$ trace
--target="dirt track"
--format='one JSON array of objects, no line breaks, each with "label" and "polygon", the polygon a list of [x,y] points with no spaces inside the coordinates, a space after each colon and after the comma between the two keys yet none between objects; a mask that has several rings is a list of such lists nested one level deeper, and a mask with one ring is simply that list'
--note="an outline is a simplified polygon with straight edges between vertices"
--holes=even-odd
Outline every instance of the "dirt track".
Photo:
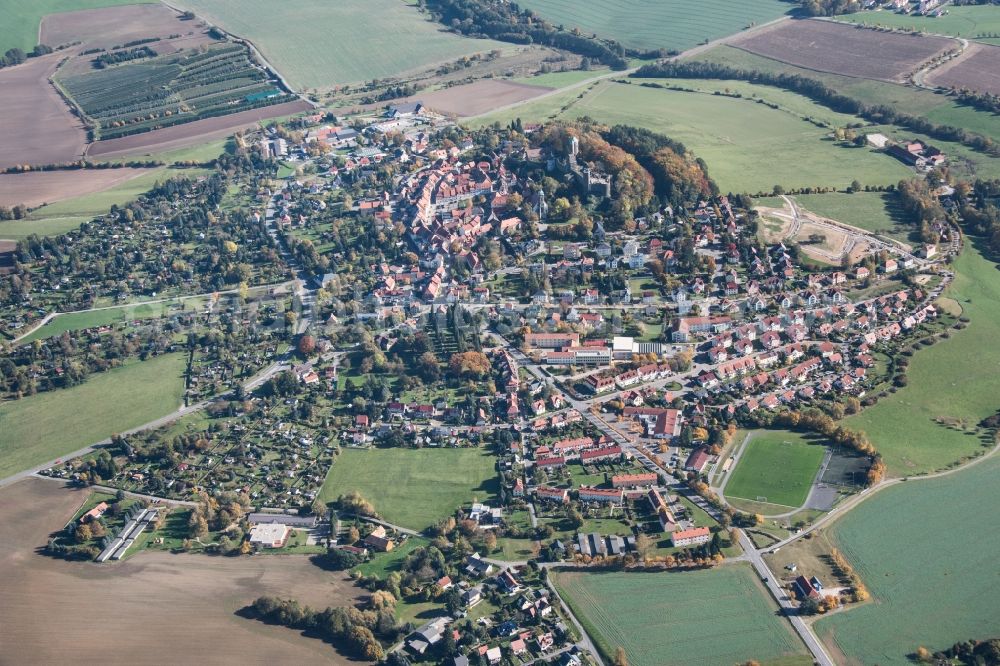
[{"label": "dirt track", "polygon": [[3,92],[3,103],[0,107],[0,137],[3,147],[0,151],[0,169],[21,164],[42,164],[72,162],[82,155],[87,139],[86,132],[81,123],[70,111],[48,79],[53,74],[62,57],[59,53],[30,59],[23,64],[0,70],[0,88]]},{"label": "dirt track", "polygon": [[235,612],[263,593],[297,599],[314,607],[353,604],[359,591],[345,576],[320,570],[301,556],[267,556],[231,558],[145,552],[119,564],[104,565],[58,561],[34,552],[45,544],[49,533],[65,524],[86,497],[83,491],[68,490],[53,482],[31,478],[0,490],[0,665],[60,663],[143,664],[185,663],[212,664],[253,663],[350,663],[322,641],[300,636],[297,632],[237,616]]},{"label": "dirt track", "polygon": [[22,204],[32,208],[48,203],[53,203],[91,193],[103,191],[146,173],[147,169],[120,168],[116,169],[33,172],[17,174],[0,174],[0,206],[11,206]]}]

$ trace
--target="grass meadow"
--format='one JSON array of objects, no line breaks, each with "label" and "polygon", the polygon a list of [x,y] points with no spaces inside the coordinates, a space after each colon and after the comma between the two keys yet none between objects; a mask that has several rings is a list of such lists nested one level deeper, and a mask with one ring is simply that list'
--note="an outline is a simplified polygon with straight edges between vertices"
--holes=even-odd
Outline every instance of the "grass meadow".
[{"label": "grass meadow", "polygon": [[[866,149],[840,147],[828,138],[829,130],[803,120],[804,116],[846,123],[854,117],[834,113],[799,95],[770,87],[724,81],[677,81],[684,88],[697,88],[706,92],[686,92],[641,86],[638,79],[630,85],[606,81],[478,119],[477,123],[508,122],[517,116],[526,121],[543,121],[550,118],[572,120],[585,116],[610,124],[620,123],[641,126],[667,135],[679,141],[708,164],[709,173],[723,192],[768,192],[778,183],[786,188],[824,186],[844,189],[855,179],[871,184],[893,184],[913,173],[900,163]],[[727,89],[739,91],[746,96],[755,93],[762,99],[779,106],[773,109],[746,97],[741,99],[712,94]]]},{"label": "grass meadow", "polygon": [[[20,48],[27,53],[38,43],[38,36],[41,19],[47,14],[132,4],[147,4],[156,0],[22,0],[0,0],[0,11],[4,19],[0,22],[0,52],[5,52],[11,48]],[[58,46],[52,43],[52,47]]]},{"label": "grass meadow", "polygon": [[1000,348],[996,343],[997,332],[1000,328],[1000,275],[997,265],[983,257],[970,238],[969,245],[953,265],[957,276],[944,295],[956,302],[971,321],[965,330],[951,331],[950,337],[914,354],[907,370],[908,385],[843,422],[848,427],[864,430],[883,457],[891,476],[905,476],[938,470],[983,450],[993,439],[977,431],[977,424],[1000,409]]},{"label": "grass meadow", "polygon": [[450,515],[462,505],[474,500],[487,501],[499,490],[494,458],[482,449],[392,449],[344,449],[331,466],[320,495],[322,501],[331,502],[341,495],[356,490],[371,502],[384,520],[412,529],[421,530]]},{"label": "grass meadow", "polygon": [[[1000,141],[1000,116],[958,104],[948,96],[904,85],[821,72],[801,68],[725,45],[721,45],[699,55],[696,60],[726,64],[732,66],[768,72],[797,74],[822,81],[835,90],[867,104],[885,104],[928,119],[936,123],[961,127]],[[954,144],[936,141],[934,145],[949,146],[947,152],[952,155],[970,153],[979,170],[990,170],[989,162],[1000,162],[969,151],[953,149]],[[901,139],[908,133],[900,129]]]},{"label": "grass meadow", "polygon": [[251,40],[279,72],[296,88],[328,88],[336,85],[398,76],[468,55],[505,47],[502,43],[489,40],[476,40],[449,33],[414,6],[398,0],[365,0],[361,2],[330,2],[326,0],[298,0],[293,5],[277,7],[271,0],[182,0],[179,4],[236,35]]},{"label": "grass meadow", "polygon": [[946,649],[958,641],[995,635],[1000,618],[1000,607],[997,603],[997,570],[995,554],[1000,547],[1000,514],[991,509],[1000,503],[1000,457],[994,456],[971,468],[942,478],[907,482],[881,492],[848,513],[827,531],[866,583],[872,595],[873,602],[820,620],[814,627],[821,638],[847,655],[847,663],[908,664],[907,655],[922,645],[933,651]]},{"label": "grass meadow", "polygon": [[551,580],[610,664],[618,647],[623,647],[632,666],[657,666],[661,664],[713,665],[741,663],[754,660],[763,664],[810,664],[811,660],[789,624],[777,614],[777,609],[748,565],[738,564],[710,570],[683,572],[618,572],[592,573],[561,571],[551,573]]},{"label": "grass meadow", "polygon": [[[907,243],[911,242],[910,234],[914,227],[908,223],[895,195],[891,193],[879,192],[859,192],[852,194],[844,192],[834,192],[821,194],[795,195],[791,197],[798,205],[809,211],[830,219]],[[780,197],[755,198],[755,204],[779,208],[785,205]]]},{"label": "grass meadow", "polygon": [[614,39],[631,48],[652,50],[661,48],[685,50],[704,42],[733,34],[750,26],[776,19],[788,12],[790,6],[777,0],[745,0],[735,3],[725,0],[604,0],[588,2],[573,0],[522,0],[519,6],[532,10],[555,25],[563,25],[567,30],[577,27],[584,33],[594,33],[601,37]]},{"label": "grass meadow", "polygon": [[180,353],[162,355],[143,362],[131,362],[105,373],[92,375],[83,384],[67,389],[44,392],[15,401],[0,404],[0,477],[7,476],[74,451],[104,439],[115,433],[125,431],[166,415],[180,407],[184,384],[185,355]]},{"label": "grass meadow", "polygon": [[905,15],[887,11],[873,13],[865,12],[838,16],[837,20],[851,23],[921,32],[947,35],[980,41],[1000,46],[1000,15],[995,8],[983,5],[961,7],[949,6],[945,15],[938,17],[928,17],[916,15]]},{"label": "grass meadow", "polygon": [[754,501],[759,497],[766,497],[766,503],[796,508],[804,504],[825,452],[823,447],[806,439],[802,435],[789,431],[762,431],[754,434],[733,472],[725,490],[726,496]]}]

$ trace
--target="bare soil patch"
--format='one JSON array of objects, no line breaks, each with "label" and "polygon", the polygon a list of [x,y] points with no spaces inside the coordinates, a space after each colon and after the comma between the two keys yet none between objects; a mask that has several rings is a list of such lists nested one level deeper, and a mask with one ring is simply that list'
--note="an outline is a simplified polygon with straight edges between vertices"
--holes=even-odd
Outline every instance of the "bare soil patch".
[{"label": "bare soil patch", "polygon": [[32,59],[21,65],[0,70],[0,88],[3,92],[4,103],[0,105],[0,139],[4,143],[0,153],[0,169],[21,164],[48,164],[74,161],[82,155],[87,139],[86,131],[79,119],[73,115],[49,80],[63,55],[54,54]]},{"label": "bare soil patch", "polygon": [[[90,48],[109,48],[122,45],[127,42],[149,38],[165,39],[175,34],[190,37],[201,35],[205,24],[199,20],[181,21],[178,13],[161,4],[138,4],[58,13],[45,16],[42,20],[40,30],[41,43],[56,45],[80,41],[80,51]],[[206,36],[201,36],[202,41],[212,41]],[[153,49],[160,50],[154,44]]]},{"label": "bare soil patch", "polygon": [[304,100],[259,108],[225,116],[204,119],[184,124],[110,140],[96,142],[90,145],[86,155],[91,158],[108,158],[129,155],[148,154],[187,147],[208,141],[225,137],[240,129],[252,126],[262,120],[303,112],[313,108]]},{"label": "bare soil patch", "polygon": [[103,662],[113,664],[199,663],[204,664],[261,663],[350,663],[329,645],[291,630],[238,617],[235,613],[258,596],[266,594],[298,599],[313,607],[355,604],[360,592],[344,575],[324,571],[299,556],[264,556],[231,558],[144,552],[124,562],[109,565],[64,562],[35,553],[36,548],[45,544],[49,533],[61,527],[84,501],[85,492],[70,490],[50,481],[30,478],[0,490],[0,566],[4,583],[0,588],[0,638],[5,647],[0,653],[0,664]]},{"label": "bare soil patch", "polygon": [[463,117],[479,115],[504,106],[531,99],[552,90],[551,88],[501,80],[481,80],[472,83],[415,96],[414,99],[419,99],[426,107],[444,114],[452,114]]},{"label": "bare soil patch", "polygon": [[965,53],[929,73],[925,80],[928,84],[949,88],[965,88],[993,94],[1000,94],[1000,47],[981,44],[970,44]]},{"label": "bare soil patch", "polygon": [[747,51],[804,68],[850,76],[893,82],[900,82],[924,62],[945,51],[957,46],[957,41],[947,38],[879,31],[819,19],[786,21],[732,40],[729,44]]},{"label": "bare soil patch", "polygon": [[115,169],[57,171],[20,173],[16,174],[0,174],[0,206],[11,206],[22,204],[32,208],[108,189],[145,173],[149,169],[133,168],[119,168]]}]

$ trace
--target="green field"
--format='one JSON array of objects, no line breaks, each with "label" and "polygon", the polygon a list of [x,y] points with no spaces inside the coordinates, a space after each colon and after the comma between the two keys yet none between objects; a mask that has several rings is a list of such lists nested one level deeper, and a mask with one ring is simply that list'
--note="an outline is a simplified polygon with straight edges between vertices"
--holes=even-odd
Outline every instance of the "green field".
[{"label": "green field", "polygon": [[685,50],[701,43],[733,34],[750,26],[773,20],[787,13],[790,6],[777,0],[741,0],[737,3],[726,0],[601,0],[586,2],[575,0],[522,0],[518,5],[532,10],[555,25],[563,25],[567,30],[578,27],[585,33],[595,33],[600,37],[614,39],[631,48]]},{"label": "green field", "polygon": [[238,36],[251,40],[262,52],[270,63],[296,88],[328,88],[332,86],[397,76],[475,53],[486,52],[506,46],[496,41],[464,38],[447,32],[411,5],[399,0],[354,0],[335,2],[324,0],[297,0],[293,6],[276,11],[272,0],[181,0],[179,4]]},{"label": "green field", "polygon": [[996,599],[998,574],[995,555],[1000,547],[1000,514],[992,508],[1000,504],[1000,458],[993,457],[974,467],[940,479],[907,482],[886,490],[852,510],[831,529],[833,538],[869,587],[874,602],[821,620],[816,624],[818,635],[829,643],[831,639],[854,663],[877,664],[911,664],[906,655],[922,645],[934,651],[947,649],[956,641],[995,636],[1000,622],[1000,607]]},{"label": "green field", "polygon": [[[156,184],[172,177],[187,177],[194,178],[213,173],[208,169],[198,168],[182,169],[167,167],[160,167],[108,189],[36,208],[23,220],[0,221],[0,238],[19,240],[33,234],[44,235],[58,235],[72,230],[100,215],[107,213],[112,205],[122,205],[133,200],[153,188]],[[215,152],[211,159],[220,153]],[[199,154],[208,155],[208,151]]]},{"label": "green field", "polygon": [[193,310],[203,307],[206,297],[192,297],[190,298],[152,303],[128,305],[97,310],[60,314],[22,340],[17,344],[25,344],[37,339],[43,339],[61,334],[66,331],[71,331],[122,322],[159,317],[180,301],[186,301],[186,310]]},{"label": "green field", "polygon": [[477,123],[508,122],[516,117],[534,121],[556,118],[571,120],[586,116],[601,122],[631,124],[658,131],[684,143],[694,154],[707,162],[710,174],[723,192],[769,192],[776,183],[786,187],[831,186],[844,189],[855,179],[871,184],[893,184],[913,173],[899,162],[865,149],[839,147],[826,137],[830,131],[801,119],[805,116],[849,122],[852,117],[834,113],[799,95],[774,88],[726,81],[678,81],[679,85],[706,90],[738,89],[745,95],[755,94],[780,108],[774,109],[747,98],[739,99],[717,95],[642,87],[635,79],[632,85],[606,81],[477,119]]},{"label": "green field", "polygon": [[758,497],[766,497],[766,503],[796,508],[803,504],[808,496],[810,488],[823,459],[825,451],[823,447],[804,438],[799,434],[788,431],[763,431],[753,435],[734,470],[725,490],[726,496],[756,501]]},{"label": "green field", "polygon": [[[790,197],[802,208],[827,218],[907,243],[911,242],[910,234],[914,227],[906,222],[905,216],[898,203],[896,196],[890,193],[868,192],[847,193],[837,192],[823,194],[797,195]],[[755,204],[780,208],[785,203],[779,197],[755,198]]]},{"label": "green field", "polygon": [[117,432],[125,431],[166,415],[179,408],[184,386],[185,354],[177,353],[163,355],[144,362],[132,362],[106,373],[92,375],[84,384],[67,389],[45,392],[16,401],[0,404],[0,477],[10,475],[97,442]]},{"label": "green field", "polygon": [[610,663],[618,646],[624,648],[631,666],[655,666],[670,664],[717,666],[754,660],[766,664],[808,664],[812,662],[788,623],[777,615],[777,610],[748,565],[738,564],[717,569],[675,573],[605,573],[553,572],[551,577],[560,593]]},{"label": "green field", "polygon": [[1000,44],[1000,14],[994,6],[969,6],[963,7],[949,6],[945,15],[937,18],[914,15],[905,15],[887,11],[858,13],[838,16],[836,20],[871,26],[888,27],[918,32],[923,32],[975,39],[993,44]]},{"label": "green field", "polygon": [[323,501],[332,502],[341,494],[356,490],[372,502],[384,520],[412,529],[421,530],[452,514],[461,506],[474,500],[487,501],[499,490],[494,458],[482,449],[345,449],[332,465],[320,495]]},{"label": "green field", "polygon": [[[0,24],[0,52],[4,52],[11,48],[20,48],[27,53],[38,43],[38,33],[41,20],[46,14],[132,4],[147,4],[155,0],[0,0],[0,15],[4,16]],[[53,48],[59,45],[51,44]]]},{"label": "green field", "polygon": [[[1000,409],[1000,348],[995,341],[1000,327],[1000,273],[994,263],[986,259],[973,247],[968,247],[953,265],[958,275],[944,295],[956,300],[971,321],[967,329],[952,332],[951,337],[914,354],[908,369],[908,385],[843,422],[848,427],[864,430],[883,456],[891,476],[911,475],[939,469],[984,449],[975,428],[979,421]],[[985,434],[987,443],[992,439]]]},{"label": "green field", "polygon": [[[884,104],[928,119],[936,123],[961,127],[1000,141],[1000,116],[958,104],[948,96],[927,90],[891,83],[850,77],[804,69],[722,44],[698,55],[696,60],[723,64],[766,72],[795,74],[818,80],[840,92],[866,104]],[[976,161],[1000,162],[999,160],[979,156]],[[904,137],[907,132],[900,130]]]}]

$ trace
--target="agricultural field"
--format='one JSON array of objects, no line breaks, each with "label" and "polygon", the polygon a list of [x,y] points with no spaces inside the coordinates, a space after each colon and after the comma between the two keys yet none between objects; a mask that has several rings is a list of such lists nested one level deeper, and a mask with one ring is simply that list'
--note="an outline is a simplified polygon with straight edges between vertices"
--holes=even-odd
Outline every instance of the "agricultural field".
[{"label": "agricultural field", "polygon": [[[44,16],[55,13],[74,11],[83,9],[147,3],[154,0],[32,0],[28,2],[21,2],[14,0],[6,0],[0,3],[4,19],[0,25],[0,53],[12,48],[19,48],[28,53],[38,42],[40,24]],[[51,43],[50,46],[55,47],[59,43]]]},{"label": "agricultural field", "polygon": [[701,665],[734,664],[754,660],[763,664],[803,665],[813,663],[788,623],[778,615],[770,599],[749,566],[740,564],[709,570],[663,573],[611,573],[555,572],[550,576],[560,593],[609,662],[620,645],[625,651],[629,663],[638,666],[654,666],[667,663]]},{"label": "agricultural field", "polygon": [[238,44],[222,44],[208,49],[132,61],[89,73],[59,77],[59,83],[85,115],[96,138],[113,139],[180,124],[288,102],[294,98],[286,93],[257,66],[246,47]]},{"label": "agricultural field", "polygon": [[[153,188],[158,181],[180,176],[197,177],[209,174],[212,170],[200,168],[178,169],[167,167],[160,167],[152,169],[143,169],[142,173],[102,191],[84,193],[65,200],[39,207],[20,220],[0,221],[0,238],[19,240],[33,234],[44,236],[61,234],[77,228],[83,223],[108,212],[112,205],[123,205]],[[89,173],[112,173],[134,171],[129,169],[116,169],[103,171],[46,172],[58,175],[67,174],[67,178],[78,178],[82,176],[85,182]],[[22,177],[0,175],[0,185],[5,179]]]},{"label": "agricultural field", "polygon": [[[946,649],[957,641],[994,635],[1000,618],[996,598],[996,571],[995,554],[1000,546],[1000,516],[993,510],[983,510],[1000,502],[1000,484],[995,483],[1000,470],[1000,458],[994,456],[970,468],[942,478],[904,483],[883,491],[849,512],[827,532],[867,584],[874,602],[819,620],[815,627],[820,637],[846,655],[845,664],[908,664],[907,655],[923,644],[932,651]],[[939,534],[964,534],[962,539],[928,538]]]},{"label": "agricultural field", "polygon": [[865,431],[886,462],[890,476],[909,476],[942,469],[962,459],[982,452],[992,444],[992,437],[978,428],[978,422],[998,411],[1000,352],[996,344],[996,332],[1000,327],[1000,275],[995,264],[984,257],[975,246],[975,240],[952,265],[957,276],[944,295],[959,305],[970,322],[965,330],[951,331],[950,337],[914,354],[907,369],[908,385],[844,421],[845,426]]},{"label": "agricultural field", "polygon": [[916,15],[906,15],[888,11],[876,12],[863,12],[838,16],[835,20],[876,27],[882,27],[973,39],[987,43],[1000,44],[1000,15],[995,8],[988,6],[956,6],[952,5],[947,7],[947,13],[939,17],[927,17]]},{"label": "agricultural field", "polygon": [[356,490],[372,502],[384,520],[412,529],[421,530],[443,518],[451,515],[461,506],[474,500],[489,501],[499,489],[494,458],[482,449],[345,449],[336,459],[329,472],[320,494],[322,501],[332,502],[340,495]]},{"label": "agricultural field", "polygon": [[929,84],[946,88],[969,89],[996,95],[1000,94],[1000,46],[972,44],[962,56],[954,59],[930,72],[925,80]]},{"label": "agricultural field", "polygon": [[788,5],[776,0],[742,0],[738,4],[724,0],[604,0],[584,3],[573,0],[523,0],[519,6],[532,10],[555,25],[563,25],[566,29],[579,28],[585,33],[594,33],[603,38],[613,39],[630,48],[647,50],[666,49],[682,51],[702,43],[731,35],[752,26],[776,19],[790,11]]},{"label": "agricultural field", "polygon": [[441,113],[465,117],[479,115],[504,106],[528,100],[551,91],[553,89],[537,85],[501,80],[480,80],[469,84],[421,94],[414,96],[428,108]]},{"label": "agricultural field", "polygon": [[[765,86],[746,86],[744,98],[624,84],[612,81],[602,81],[586,87],[554,95],[506,111],[477,118],[476,124],[506,123],[518,117],[525,121],[541,121],[551,118],[571,120],[586,116],[608,124],[632,124],[660,132],[684,143],[687,148],[707,163],[709,173],[724,192],[770,192],[776,183],[786,187],[831,186],[845,189],[855,177],[865,183],[893,184],[913,173],[900,163],[867,150],[841,147],[826,138],[829,130],[804,120],[803,116],[823,118],[831,112],[803,97]],[[731,82],[680,81],[678,85],[723,91]],[[748,98],[751,90],[762,99],[780,105],[777,110]],[[762,168],[761,155],[768,155],[767,168]],[[782,110],[782,104],[796,110]]]},{"label": "agricultural field", "polygon": [[[906,243],[911,243],[910,235],[913,226],[908,224],[895,196],[891,193],[869,192],[858,192],[854,193],[836,192],[819,194],[797,195],[789,197],[800,207],[823,217]],[[785,203],[779,196],[754,199],[756,204],[769,207],[782,207]]]},{"label": "agricultural field", "polygon": [[395,0],[331,3],[325,0],[299,0],[294,7],[276,13],[271,0],[182,0],[178,4],[235,35],[251,40],[268,60],[296,89],[327,88],[347,83],[367,81],[413,73],[465,56],[506,47],[502,43],[489,40],[475,40],[451,34],[419,12],[415,5]]},{"label": "agricultural field", "polygon": [[143,362],[132,362],[108,372],[94,375],[82,384],[71,388],[45,392],[0,405],[0,478],[7,476],[92,444],[118,432],[122,432],[171,413],[179,407],[184,387],[185,354],[164,354]]},{"label": "agricultural field", "polygon": [[93,193],[102,192],[123,184],[148,172],[146,169],[132,168],[119,168],[115,169],[33,172],[14,174],[0,174],[0,206],[11,207],[22,204],[30,208],[36,208],[47,203],[53,203]]},{"label": "agricultural field", "polygon": [[900,82],[923,63],[937,55],[958,46],[955,39],[888,33],[820,20],[807,20],[782,23],[730,41],[733,46],[760,55],[809,69],[850,76],[893,82]]},{"label": "agricultural field", "polygon": [[[358,604],[368,593],[354,585],[346,574],[323,570],[303,556],[232,558],[145,551],[123,561],[103,566],[51,559],[35,551],[45,545],[50,533],[62,528],[88,496],[88,491],[68,489],[48,479],[27,479],[0,489],[0,561],[4,566],[5,583],[0,589],[0,621],[6,637],[17,636],[16,642],[5,641],[5,659],[15,663],[60,663],[78,660],[139,664],[162,660],[156,654],[191,663],[254,662],[258,660],[345,664],[352,663],[323,641],[303,639],[297,631],[249,620],[237,613],[262,594],[298,599],[312,608]],[[123,635],[142,636],[141,640],[122,640]],[[108,645],[115,645],[114,655],[109,658]]]},{"label": "agricultural field", "polygon": [[748,443],[725,488],[725,497],[749,500],[777,506],[773,512],[783,512],[785,507],[796,508],[803,505],[824,457],[825,448],[816,442],[790,431],[762,431],[754,434]]},{"label": "agricultural field", "polygon": [[1000,117],[987,112],[978,111],[971,107],[959,105],[950,97],[927,90],[899,84],[840,75],[798,67],[775,59],[768,58],[726,45],[720,45],[698,56],[697,60],[774,73],[796,74],[820,81],[840,92],[866,104],[885,104],[899,108],[905,108],[910,113],[924,117],[936,123],[962,127],[971,131],[1000,141]]},{"label": "agricultural field", "polygon": [[0,169],[26,164],[36,165],[76,161],[83,154],[87,139],[86,130],[63,101],[55,87],[47,83],[47,79],[54,73],[59,63],[59,56],[55,54],[49,56],[34,58],[21,65],[0,70],[0,87],[4,92],[5,103],[0,106],[0,126],[3,130],[4,148],[0,156]]}]

